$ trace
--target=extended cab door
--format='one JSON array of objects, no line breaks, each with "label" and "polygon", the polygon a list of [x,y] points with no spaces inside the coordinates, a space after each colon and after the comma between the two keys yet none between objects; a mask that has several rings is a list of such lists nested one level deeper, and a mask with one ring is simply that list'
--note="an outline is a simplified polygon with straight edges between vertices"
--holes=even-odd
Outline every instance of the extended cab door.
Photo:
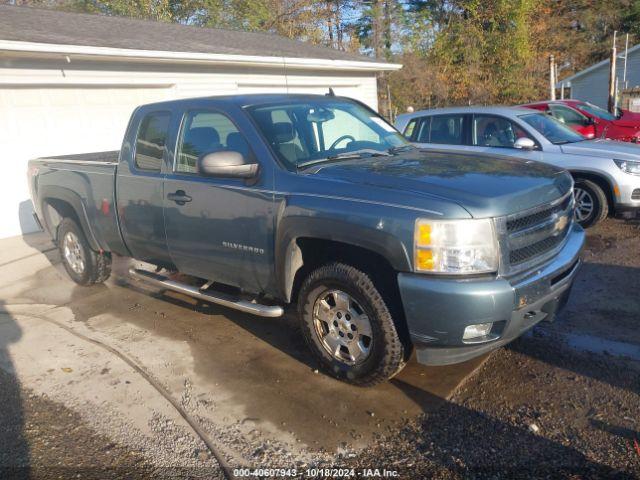
[{"label": "extended cab door", "polygon": [[120,156],[121,160],[117,168],[116,191],[118,218],[124,242],[132,256],[137,259],[164,266],[172,265],[167,248],[164,225],[162,168],[168,154],[167,146],[172,115],[170,111],[162,109],[152,110],[141,108],[133,115]]},{"label": "extended cab door", "polygon": [[258,163],[246,137],[227,114],[212,108],[203,109],[193,108],[183,113],[176,142],[174,159],[164,182],[164,205],[167,242],[172,259],[181,272],[256,292],[264,291],[269,281],[273,279],[273,192],[267,187],[269,172],[260,171],[257,178],[250,180],[205,176],[198,172],[197,161],[200,156],[218,151],[236,151]]}]

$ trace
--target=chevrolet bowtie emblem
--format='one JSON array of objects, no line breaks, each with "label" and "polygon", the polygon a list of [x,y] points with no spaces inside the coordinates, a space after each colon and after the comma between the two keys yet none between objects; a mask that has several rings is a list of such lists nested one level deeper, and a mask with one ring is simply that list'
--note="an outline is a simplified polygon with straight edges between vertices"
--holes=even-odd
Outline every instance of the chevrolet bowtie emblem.
[{"label": "chevrolet bowtie emblem", "polygon": [[554,235],[558,235],[559,234],[564,230],[567,225],[569,220],[567,216],[563,216],[558,218],[554,226]]}]

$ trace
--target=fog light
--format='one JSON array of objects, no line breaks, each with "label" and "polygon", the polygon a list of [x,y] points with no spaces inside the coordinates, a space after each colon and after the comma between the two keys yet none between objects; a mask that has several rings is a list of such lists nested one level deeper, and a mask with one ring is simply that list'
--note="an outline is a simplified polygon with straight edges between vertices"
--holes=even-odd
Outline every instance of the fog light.
[{"label": "fog light", "polygon": [[465,328],[463,336],[463,340],[469,340],[487,336],[489,335],[493,325],[492,321],[489,323],[484,323],[480,324],[470,325]]}]

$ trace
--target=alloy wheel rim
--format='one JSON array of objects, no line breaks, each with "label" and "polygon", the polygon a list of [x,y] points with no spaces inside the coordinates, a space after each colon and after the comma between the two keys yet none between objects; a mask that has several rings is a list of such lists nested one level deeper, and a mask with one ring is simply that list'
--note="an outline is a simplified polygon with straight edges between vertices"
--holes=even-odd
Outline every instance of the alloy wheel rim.
[{"label": "alloy wheel rim", "polygon": [[77,274],[82,274],[85,269],[85,263],[84,254],[79,240],[76,234],[72,232],[67,232],[63,240],[63,253],[69,267]]},{"label": "alloy wheel rim", "polygon": [[581,188],[574,188],[575,208],[575,217],[577,221],[581,222],[587,220],[592,214],[594,210],[594,202],[593,198],[590,193],[585,190]]},{"label": "alloy wheel rim", "polygon": [[315,302],[313,312],[314,330],[322,346],[333,358],[349,365],[361,364],[369,355],[371,350],[373,335],[370,321],[363,308],[352,296],[341,290],[328,290],[319,295]]}]

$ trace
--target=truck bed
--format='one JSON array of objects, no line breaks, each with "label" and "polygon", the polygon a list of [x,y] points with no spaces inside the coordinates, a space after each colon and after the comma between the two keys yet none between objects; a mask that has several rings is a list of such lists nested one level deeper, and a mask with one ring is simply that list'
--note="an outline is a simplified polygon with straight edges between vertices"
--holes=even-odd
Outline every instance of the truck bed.
[{"label": "truck bed", "polygon": [[108,151],[45,157],[32,160],[28,163],[31,174],[30,183],[35,210],[41,223],[55,237],[57,225],[66,210],[73,209],[87,235],[91,247],[96,250],[122,251],[123,245],[118,226],[114,191],[115,187],[115,175],[120,151]]}]

